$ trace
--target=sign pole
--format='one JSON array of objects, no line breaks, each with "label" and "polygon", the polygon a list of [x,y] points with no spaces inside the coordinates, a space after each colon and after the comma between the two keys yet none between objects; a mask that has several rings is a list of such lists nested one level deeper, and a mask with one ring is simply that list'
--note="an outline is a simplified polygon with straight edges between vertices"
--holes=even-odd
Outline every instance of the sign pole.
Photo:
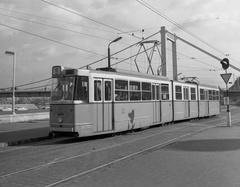
[{"label": "sign pole", "polygon": [[[229,107],[229,96],[228,85],[228,81],[226,84],[226,90],[227,104],[227,126],[230,127],[231,127],[231,113]],[[225,70],[226,75],[227,74],[227,70]]]},{"label": "sign pole", "polygon": [[228,69],[230,64],[229,63],[229,59],[227,58],[225,58],[219,62],[221,63],[223,69],[225,70],[225,74],[220,74],[226,84],[226,98],[225,102],[226,100],[227,110],[227,126],[230,127],[231,127],[231,113],[229,107],[229,99],[228,86],[228,82],[232,74],[231,73],[227,73],[227,69]]}]

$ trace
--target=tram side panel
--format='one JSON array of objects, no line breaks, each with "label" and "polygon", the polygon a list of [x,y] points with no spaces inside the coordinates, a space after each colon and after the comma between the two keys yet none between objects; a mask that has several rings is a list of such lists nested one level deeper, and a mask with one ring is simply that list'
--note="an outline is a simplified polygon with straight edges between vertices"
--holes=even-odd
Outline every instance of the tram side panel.
[{"label": "tram side panel", "polygon": [[88,136],[93,135],[93,127],[92,112],[92,106],[87,103],[85,104],[80,104],[74,105],[75,107],[74,111],[75,111],[74,117],[75,131],[76,132],[78,133],[79,137]]},{"label": "tram side panel", "polygon": [[199,111],[198,103],[198,92],[197,85],[195,84],[186,83],[176,82],[172,82],[173,96],[173,100],[174,106],[173,108],[174,112],[173,116],[175,121],[180,120],[195,118],[199,117],[198,116],[198,109]]},{"label": "tram side panel", "polygon": [[175,100],[174,103],[174,119],[175,121],[180,120],[188,119],[193,118],[197,118],[198,116],[198,103],[195,101],[190,101],[182,100],[184,101]]},{"label": "tram side panel", "polygon": [[148,102],[117,102],[114,104],[115,108],[114,110],[115,112],[115,131],[117,132],[141,128],[152,125],[153,121],[153,111],[152,102],[150,101]]},{"label": "tram side panel", "polygon": [[199,117],[204,117],[208,116],[217,115],[220,113],[220,107],[219,98],[220,98],[219,94],[219,90],[215,88],[200,86],[199,89]]},{"label": "tram side panel", "polygon": [[172,101],[170,100],[163,100],[165,101],[161,101],[161,112],[162,110],[161,115],[162,121],[161,121],[162,123],[171,122],[173,119],[173,115],[172,111],[173,111]]},{"label": "tram side panel", "polygon": [[219,97],[220,99],[219,94],[219,90],[215,90],[213,89],[208,91],[209,93],[209,115],[218,115],[220,112],[220,106]]},{"label": "tram side panel", "polygon": [[199,117],[204,117],[209,115],[209,101],[199,101]]},{"label": "tram side panel", "polygon": [[215,100],[211,101],[209,101],[209,107],[210,111],[209,109],[209,115],[216,115],[220,114],[220,110],[219,109],[220,105],[219,101]]},{"label": "tram side panel", "polygon": [[198,101],[190,101],[190,118],[197,118],[198,116]]},{"label": "tram side panel", "polygon": [[188,100],[189,96],[188,92],[186,91],[184,86],[183,83],[172,82],[173,92],[173,98],[174,108],[174,112],[173,117],[174,115],[174,121],[182,120],[188,118],[189,118],[189,104]]}]

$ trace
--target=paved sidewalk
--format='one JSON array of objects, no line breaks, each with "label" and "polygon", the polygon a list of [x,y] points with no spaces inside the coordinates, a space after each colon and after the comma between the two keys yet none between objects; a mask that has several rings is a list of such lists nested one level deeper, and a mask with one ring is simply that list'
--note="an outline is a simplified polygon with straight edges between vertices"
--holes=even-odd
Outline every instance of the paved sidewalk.
[{"label": "paved sidewalk", "polygon": [[41,139],[45,139],[48,137],[49,129],[49,120],[43,120],[39,121],[20,122],[16,123],[4,123],[0,124],[0,147],[2,147],[10,145],[15,145],[28,142],[35,141]]}]

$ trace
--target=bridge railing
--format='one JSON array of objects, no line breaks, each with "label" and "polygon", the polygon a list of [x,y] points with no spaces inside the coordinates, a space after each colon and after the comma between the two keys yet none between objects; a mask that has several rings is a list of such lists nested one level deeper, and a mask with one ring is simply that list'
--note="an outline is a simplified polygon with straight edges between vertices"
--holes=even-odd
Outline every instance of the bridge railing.
[{"label": "bridge railing", "polygon": [[[15,97],[50,97],[51,91],[23,91],[17,90],[19,91],[15,91]],[[12,97],[12,94],[14,94],[10,91],[3,91],[1,92],[0,93],[0,98]]]}]

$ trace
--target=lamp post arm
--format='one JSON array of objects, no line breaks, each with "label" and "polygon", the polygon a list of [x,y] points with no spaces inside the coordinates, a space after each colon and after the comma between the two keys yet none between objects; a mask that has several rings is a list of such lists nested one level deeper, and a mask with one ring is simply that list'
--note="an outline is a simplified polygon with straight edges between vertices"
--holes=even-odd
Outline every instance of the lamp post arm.
[{"label": "lamp post arm", "polygon": [[113,43],[118,41],[122,39],[122,37],[119,37],[109,43],[108,46],[108,69],[111,69],[111,65],[110,58],[111,57],[110,52],[110,45]]}]

